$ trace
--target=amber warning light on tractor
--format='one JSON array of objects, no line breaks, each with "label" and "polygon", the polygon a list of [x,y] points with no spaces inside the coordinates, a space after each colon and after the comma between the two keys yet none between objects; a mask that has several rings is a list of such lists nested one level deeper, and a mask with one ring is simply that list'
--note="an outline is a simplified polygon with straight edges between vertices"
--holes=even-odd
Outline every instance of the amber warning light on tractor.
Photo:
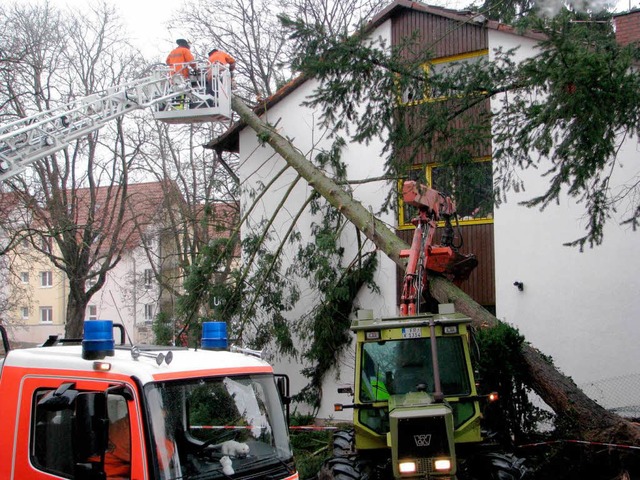
[{"label": "amber warning light on tractor", "polygon": [[82,358],[88,360],[101,360],[108,356],[114,356],[114,350],[113,323],[111,320],[89,320],[84,322],[84,331],[82,343]]}]

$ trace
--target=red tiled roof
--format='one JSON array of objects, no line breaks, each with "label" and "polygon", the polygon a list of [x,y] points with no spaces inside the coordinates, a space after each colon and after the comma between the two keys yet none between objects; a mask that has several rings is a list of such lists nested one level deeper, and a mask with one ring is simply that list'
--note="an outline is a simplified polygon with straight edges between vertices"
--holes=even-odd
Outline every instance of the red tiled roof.
[{"label": "red tiled roof", "polygon": [[19,203],[19,197],[17,193],[13,192],[0,192],[0,214],[5,218],[11,214]]},{"label": "red tiled roof", "polygon": [[[125,241],[125,249],[132,249],[141,244],[142,232],[150,225],[159,220],[158,216],[162,209],[173,201],[182,201],[182,197],[173,183],[152,182],[127,185],[126,198],[121,225],[118,232],[118,240]],[[117,218],[121,205],[122,192],[117,191],[123,186],[117,185],[95,188],[95,221],[104,229],[108,238],[117,226]],[[77,199],[76,218],[73,219],[74,224],[81,226],[87,224],[89,220],[92,190],[88,188],[79,188],[74,193]]]}]

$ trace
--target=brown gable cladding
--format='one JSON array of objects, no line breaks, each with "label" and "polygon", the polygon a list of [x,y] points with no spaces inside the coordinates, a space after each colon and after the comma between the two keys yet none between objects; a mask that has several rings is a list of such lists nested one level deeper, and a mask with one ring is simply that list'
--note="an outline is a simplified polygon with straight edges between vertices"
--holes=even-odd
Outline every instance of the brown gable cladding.
[{"label": "brown gable cladding", "polygon": [[[540,32],[532,31],[518,32],[514,27],[484,18],[481,14],[467,10],[461,11],[428,5],[421,2],[402,0],[395,0],[368,23],[365,30],[370,32],[386,21],[406,12],[426,13],[441,17],[461,23],[508,33],[538,40],[542,40],[544,36]],[[226,151],[238,153],[239,149],[239,134],[246,126],[245,121],[237,121],[225,133],[205,144],[205,148],[212,149],[218,152]],[[308,79],[304,75],[300,75],[283,86],[274,94],[261,102],[252,109],[258,115],[262,115],[266,110],[280,102]]]}]

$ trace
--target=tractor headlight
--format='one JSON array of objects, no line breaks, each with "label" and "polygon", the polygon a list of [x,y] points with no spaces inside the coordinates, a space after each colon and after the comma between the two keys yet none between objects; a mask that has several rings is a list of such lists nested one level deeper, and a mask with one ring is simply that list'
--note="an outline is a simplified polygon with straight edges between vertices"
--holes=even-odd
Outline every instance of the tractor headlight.
[{"label": "tractor headlight", "polygon": [[449,459],[436,459],[434,462],[434,466],[435,470],[440,472],[445,471],[447,471],[451,469],[451,460]]},{"label": "tractor headlight", "polygon": [[400,473],[415,473],[416,471],[416,463],[413,461],[403,461],[399,463],[398,468]]}]

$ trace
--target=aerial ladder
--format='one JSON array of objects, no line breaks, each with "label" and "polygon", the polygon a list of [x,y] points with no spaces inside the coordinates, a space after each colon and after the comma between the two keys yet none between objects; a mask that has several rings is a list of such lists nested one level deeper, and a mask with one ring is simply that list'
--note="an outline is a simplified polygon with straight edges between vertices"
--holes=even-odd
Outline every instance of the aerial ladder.
[{"label": "aerial ladder", "polygon": [[[89,95],[52,109],[0,126],[0,182],[12,177],[21,172],[34,162],[65,148],[74,141],[102,128],[108,122],[135,110],[151,108],[155,119],[171,124],[186,124],[210,122],[223,122],[231,120],[231,78],[229,70],[222,65],[205,61],[196,63],[188,79],[176,73],[174,69],[164,65],[155,67],[148,76]],[[190,62],[185,67],[193,66]]]}]

